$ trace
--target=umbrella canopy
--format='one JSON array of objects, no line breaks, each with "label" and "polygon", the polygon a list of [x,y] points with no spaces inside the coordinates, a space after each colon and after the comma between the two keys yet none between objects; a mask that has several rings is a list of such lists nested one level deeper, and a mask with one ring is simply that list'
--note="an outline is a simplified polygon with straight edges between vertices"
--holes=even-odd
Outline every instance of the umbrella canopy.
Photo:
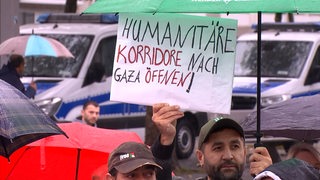
[{"label": "umbrella canopy", "polygon": [[[285,101],[277,104],[271,105],[261,110],[261,131],[264,135],[269,136],[283,137],[292,138],[299,140],[312,140],[320,137],[320,116],[319,112],[320,102],[320,95],[309,96],[296,98]],[[256,112],[252,112],[244,121],[240,122],[241,125],[248,134],[252,133],[252,134],[256,131],[257,117]]]},{"label": "umbrella canopy", "polygon": [[41,109],[22,93],[16,88],[1,80],[0,81],[0,142],[1,140],[0,149],[0,155],[8,158],[14,151],[25,145],[29,143],[40,139],[48,136],[60,134],[65,134],[56,124],[53,120],[48,117]]},{"label": "umbrella canopy", "polygon": [[32,34],[33,35],[24,35],[13,37],[1,43],[0,48],[0,55],[7,55],[16,54],[21,55],[26,57],[31,56],[42,56],[63,57],[73,57],[72,53],[62,44],[58,41],[54,39]]},{"label": "umbrella canopy", "polygon": [[12,159],[10,163],[0,158],[0,165],[1,169],[0,174],[0,179],[43,179],[71,179],[86,180],[90,179],[96,169],[105,164],[107,164],[109,153],[119,145],[124,142],[131,141],[139,142],[143,143],[137,134],[133,132],[115,130],[111,130],[92,127],[81,123],[74,122],[72,123],[64,123],[58,124],[61,129],[66,132],[69,138],[60,135],[48,137],[27,145],[20,149],[12,155]]},{"label": "umbrella canopy", "polygon": [[138,0],[98,0],[83,12],[86,13],[107,13],[130,12],[145,12],[156,13],[160,12],[189,13],[242,13],[263,12],[267,13],[278,12],[320,12],[320,1],[316,0],[310,0],[306,2],[305,0],[236,0],[213,0],[211,1],[203,0]]}]

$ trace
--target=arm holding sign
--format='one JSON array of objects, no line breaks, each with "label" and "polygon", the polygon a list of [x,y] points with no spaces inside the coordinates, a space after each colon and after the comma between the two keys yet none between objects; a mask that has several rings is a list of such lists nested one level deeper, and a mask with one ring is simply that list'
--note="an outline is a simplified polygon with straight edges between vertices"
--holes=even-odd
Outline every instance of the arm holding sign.
[{"label": "arm holding sign", "polygon": [[152,119],[154,123],[158,129],[160,133],[160,141],[162,145],[169,145],[173,143],[175,137],[177,120],[178,119],[184,116],[184,112],[180,111],[180,107],[176,105],[175,106],[171,106],[168,104],[164,103],[161,103],[153,105],[153,114]]},{"label": "arm holding sign", "polygon": [[166,103],[153,104],[153,114],[152,119],[154,123],[160,132],[160,136],[155,142],[152,146],[152,153],[155,158],[157,163],[161,165],[163,169],[161,172],[157,173],[157,179],[171,179],[172,165],[171,159],[174,146],[174,142],[176,131],[176,124],[178,119],[184,116],[184,113],[181,111],[179,106],[171,106]]}]

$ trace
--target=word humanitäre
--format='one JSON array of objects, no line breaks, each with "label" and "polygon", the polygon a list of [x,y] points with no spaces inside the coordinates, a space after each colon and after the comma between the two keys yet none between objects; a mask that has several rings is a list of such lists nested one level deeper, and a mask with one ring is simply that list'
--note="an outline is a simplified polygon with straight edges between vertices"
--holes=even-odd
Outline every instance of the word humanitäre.
[{"label": "word humanit\u00e4re", "polygon": [[[211,25],[192,25],[187,28],[183,28],[180,24],[176,25],[176,24],[173,25],[168,22],[162,23],[158,22],[154,23],[148,21],[144,22],[143,20],[131,19],[127,18],[124,26],[122,32],[122,37],[126,37],[128,39],[133,38],[131,39],[137,42],[142,42],[149,38],[153,39],[157,45],[161,45],[166,44],[171,47],[177,47],[181,48],[185,46],[185,44],[189,44],[191,48],[200,49],[204,51],[211,50],[213,54],[218,53],[233,53],[235,49],[227,49],[231,47],[227,44],[232,43],[232,38],[236,30],[237,29],[232,28],[228,28],[221,25],[219,21],[216,22],[212,21]],[[161,31],[161,26],[164,26],[164,32]],[[204,36],[206,33],[210,37]]]}]

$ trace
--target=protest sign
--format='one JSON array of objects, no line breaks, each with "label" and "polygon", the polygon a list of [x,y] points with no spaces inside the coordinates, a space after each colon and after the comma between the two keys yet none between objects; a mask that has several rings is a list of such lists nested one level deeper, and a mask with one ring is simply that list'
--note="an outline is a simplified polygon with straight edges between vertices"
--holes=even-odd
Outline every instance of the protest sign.
[{"label": "protest sign", "polygon": [[232,19],[227,19],[203,16],[158,13],[154,14],[140,13],[121,13],[119,16],[119,21],[116,50],[115,55],[111,88],[111,95],[110,100],[136,104],[149,105],[156,103],[165,102],[172,105],[176,104],[185,110],[191,110],[226,114],[230,113],[235,55],[236,38],[237,30],[237,21]]}]

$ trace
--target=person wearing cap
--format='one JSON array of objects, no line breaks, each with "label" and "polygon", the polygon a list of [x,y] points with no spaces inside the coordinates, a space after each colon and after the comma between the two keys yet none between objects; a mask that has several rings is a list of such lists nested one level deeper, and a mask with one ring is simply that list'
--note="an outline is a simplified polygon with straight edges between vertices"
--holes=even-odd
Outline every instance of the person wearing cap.
[{"label": "person wearing cap", "polygon": [[110,154],[108,162],[108,169],[107,180],[113,180],[117,179],[118,180],[133,179],[156,180],[156,173],[157,169],[162,169],[162,167],[156,163],[152,153],[150,149],[147,145],[141,143],[133,142],[125,142],[119,146]]},{"label": "person wearing cap", "polygon": [[[199,162],[200,167],[202,167],[208,176],[201,179],[214,180],[218,180],[222,179],[229,180],[240,180],[243,173],[246,160],[246,153],[244,132],[241,126],[235,121],[231,119],[227,118],[217,118],[209,121],[201,128],[199,136],[198,144],[198,148],[196,151],[196,155]],[[256,175],[262,171],[266,167],[272,164],[271,158],[266,148],[264,147],[260,147],[255,149],[253,153],[250,157],[250,174]]]},{"label": "person wearing cap", "polygon": [[174,145],[173,144],[176,132],[176,121],[184,115],[179,106],[172,106],[166,103],[159,103],[154,105],[153,106],[153,114],[152,119],[160,133],[159,137],[152,146],[151,149],[146,145],[135,142],[127,142],[120,145],[113,151],[111,153],[108,160],[108,167],[107,180],[124,180],[128,179],[133,180],[141,179],[146,180],[164,180],[171,179],[172,166],[171,159],[173,149]]}]

